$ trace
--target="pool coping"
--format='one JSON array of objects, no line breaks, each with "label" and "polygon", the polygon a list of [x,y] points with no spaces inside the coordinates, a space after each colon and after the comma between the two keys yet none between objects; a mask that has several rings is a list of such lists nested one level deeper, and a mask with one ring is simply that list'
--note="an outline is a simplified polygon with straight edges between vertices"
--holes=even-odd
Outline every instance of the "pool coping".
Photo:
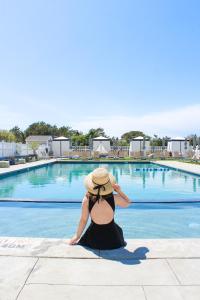
[{"label": "pool coping", "polygon": [[151,161],[151,163],[153,163],[158,164],[158,165],[167,167],[177,171],[181,171],[188,174],[200,176],[200,165],[196,165],[184,162],[174,161],[163,161],[157,160],[159,161]]},{"label": "pool coping", "polygon": [[185,238],[141,239],[126,239],[127,245],[121,248],[112,250],[96,250],[84,247],[78,245],[72,246],[68,244],[70,238],[43,238],[21,237],[8,237],[0,236],[0,256],[15,256],[22,257],[27,256],[49,258],[81,258],[85,259],[92,258],[100,259],[103,255],[104,258],[121,259],[145,259],[168,258],[200,258],[200,238]]},{"label": "pool coping", "polygon": [[58,160],[56,159],[51,159],[47,160],[42,160],[33,162],[29,162],[24,164],[13,165],[8,168],[0,168],[0,179],[3,177],[7,177],[7,176],[19,173],[25,172],[31,169],[34,169],[49,165],[54,163]]}]

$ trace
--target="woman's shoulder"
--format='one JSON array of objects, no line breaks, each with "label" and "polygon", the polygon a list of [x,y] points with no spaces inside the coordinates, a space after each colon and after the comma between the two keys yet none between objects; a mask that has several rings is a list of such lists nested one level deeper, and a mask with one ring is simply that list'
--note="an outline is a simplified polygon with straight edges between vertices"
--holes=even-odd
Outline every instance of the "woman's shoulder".
[{"label": "woman's shoulder", "polygon": [[82,203],[88,203],[89,201],[89,193],[86,193],[83,198]]}]

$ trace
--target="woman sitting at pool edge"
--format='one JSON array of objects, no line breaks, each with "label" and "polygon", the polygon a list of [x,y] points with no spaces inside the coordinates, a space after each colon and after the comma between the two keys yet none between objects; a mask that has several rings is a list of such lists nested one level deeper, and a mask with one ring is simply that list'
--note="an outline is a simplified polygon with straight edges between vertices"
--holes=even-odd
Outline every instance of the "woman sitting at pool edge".
[{"label": "woman sitting at pool edge", "polygon": [[[112,174],[108,173],[107,169],[103,168],[97,168],[86,177],[84,182],[87,190],[87,192],[83,199],[82,204],[82,211],[80,220],[76,234],[72,237],[68,244],[72,245],[76,244],[96,249],[114,249],[122,247],[126,245],[121,227],[116,224],[114,220],[115,205],[118,205],[122,207],[127,207],[131,202],[127,196],[122,192],[120,186],[116,184],[115,178]],[[88,220],[89,214],[91,218],[91,222],[89,226],[85,232],[81,238],[81,236],[84,230]],[[117,194],[113,194],[113,191],[117,192]]]}]

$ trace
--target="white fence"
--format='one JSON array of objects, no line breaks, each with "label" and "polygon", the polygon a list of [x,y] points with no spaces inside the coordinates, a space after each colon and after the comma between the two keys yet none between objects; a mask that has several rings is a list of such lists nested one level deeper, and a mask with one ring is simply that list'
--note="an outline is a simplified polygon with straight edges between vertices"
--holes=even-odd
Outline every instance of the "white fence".
[{"label": "white fence", "polygon": [[33,150],[26,144],[11,142],[6,142],[2,141],[1,143],[0,141],[0,158],[6,157],[19,156],[24,156],[33,154]]}]

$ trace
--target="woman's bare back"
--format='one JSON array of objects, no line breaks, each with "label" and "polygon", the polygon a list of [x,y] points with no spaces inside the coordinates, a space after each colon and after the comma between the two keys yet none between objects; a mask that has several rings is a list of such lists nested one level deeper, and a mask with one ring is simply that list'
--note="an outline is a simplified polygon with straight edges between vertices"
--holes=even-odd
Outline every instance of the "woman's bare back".
[{"label": "woman's bare back", "polygon": [[114,212],[110,204],[105,200],[100,200],[100,201],[95,203],[92,209],[90,215],[91,213],[91,219],[97,224],[105,224],[109,223],[113,220],[114,216]]}]

